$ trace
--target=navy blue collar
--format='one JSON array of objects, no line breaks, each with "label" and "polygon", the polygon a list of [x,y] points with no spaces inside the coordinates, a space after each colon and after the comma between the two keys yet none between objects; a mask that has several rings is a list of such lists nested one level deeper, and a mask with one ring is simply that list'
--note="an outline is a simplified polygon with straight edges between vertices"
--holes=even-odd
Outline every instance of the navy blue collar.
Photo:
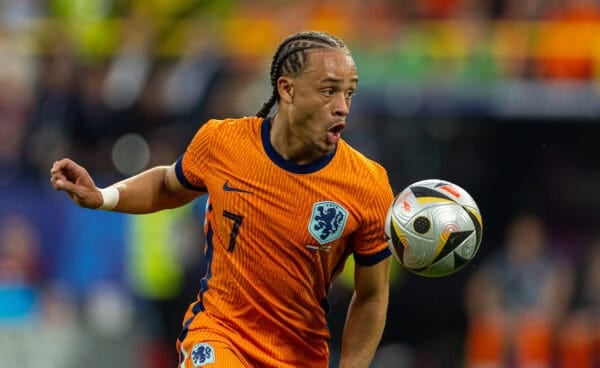
[{"label": "navy blue collar", "polygon": [[263,120],[261,127],[261,133],[263,148],[268,156],[276,165],[285,170],[299,174],[307,174],[315,172],[323,168],[333,159],[337,150],[337,144],[333,151],[310,163],[306,164],[298,164],[287,160],[280,155],[274,148],[270,140],[270,132],[271,126],[270,121],[270,117],[268,117]]}]

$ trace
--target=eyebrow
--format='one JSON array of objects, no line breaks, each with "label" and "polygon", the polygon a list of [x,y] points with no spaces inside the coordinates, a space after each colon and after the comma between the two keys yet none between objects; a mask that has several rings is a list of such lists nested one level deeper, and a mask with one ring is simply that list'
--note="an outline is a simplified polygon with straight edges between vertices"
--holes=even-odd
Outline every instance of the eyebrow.
[{"label": "eyebrow", "polygon": [[[337,78],[329,77],[320,81],[320,83],[325,83],[329,82],[334,83],[341,83],[345,81],[341,78]],[[359,80],[358,77],[354,77],[350,79],[350,82],[354,82],[358,83]]]}]

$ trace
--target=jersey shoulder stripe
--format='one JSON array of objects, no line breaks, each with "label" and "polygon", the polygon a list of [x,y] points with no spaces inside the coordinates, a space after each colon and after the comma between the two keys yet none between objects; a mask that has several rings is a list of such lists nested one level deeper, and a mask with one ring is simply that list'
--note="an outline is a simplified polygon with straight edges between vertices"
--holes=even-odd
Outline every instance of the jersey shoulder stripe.
[{"label": "jersey shoulder stripe", "polygon": [[179,181],[184,187],[188,189],[202,192],[206,192],[206,187],[203,187],[197,186],[191,183],[186,177],[183,170],[183,154],[177,161],[175,165],[175,170],[176,176]]}]

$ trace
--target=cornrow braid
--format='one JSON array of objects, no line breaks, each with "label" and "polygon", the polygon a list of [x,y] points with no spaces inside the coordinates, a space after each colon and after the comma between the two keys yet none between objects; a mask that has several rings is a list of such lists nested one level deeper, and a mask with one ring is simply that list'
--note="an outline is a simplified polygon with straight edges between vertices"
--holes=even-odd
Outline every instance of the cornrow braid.
[{"label": "cornrow braid", "polygon": [[307,31],[294,34],[285,39],[278,47],[273,57],[270,70],[270,80],[272,88],[272,93],[269,99],[263,105],[256,115],[258,117],[267,117],[271,109],[279,100],[279,96],[277,88],[277,81],[283,75],[294,75],[300,72],[304,68],[308,55],[308,50],[322,48],[337,48],[348,49],[342,40],[324,32]]}]

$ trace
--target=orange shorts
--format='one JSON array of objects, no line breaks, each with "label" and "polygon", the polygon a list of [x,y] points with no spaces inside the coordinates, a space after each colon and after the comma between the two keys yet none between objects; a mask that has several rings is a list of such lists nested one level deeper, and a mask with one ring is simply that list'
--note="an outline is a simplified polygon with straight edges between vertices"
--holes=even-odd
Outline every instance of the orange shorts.
[{"label": "orange shorts", "polygon": [[178,368],[195,368],[199,367],[220,368],[250,368],[252,367],[235,347],[226,339],[216,334],[211,333],[199,330],[189,330],[183,342],[177,341],[177,349],[179,353],[179,364]]}]

